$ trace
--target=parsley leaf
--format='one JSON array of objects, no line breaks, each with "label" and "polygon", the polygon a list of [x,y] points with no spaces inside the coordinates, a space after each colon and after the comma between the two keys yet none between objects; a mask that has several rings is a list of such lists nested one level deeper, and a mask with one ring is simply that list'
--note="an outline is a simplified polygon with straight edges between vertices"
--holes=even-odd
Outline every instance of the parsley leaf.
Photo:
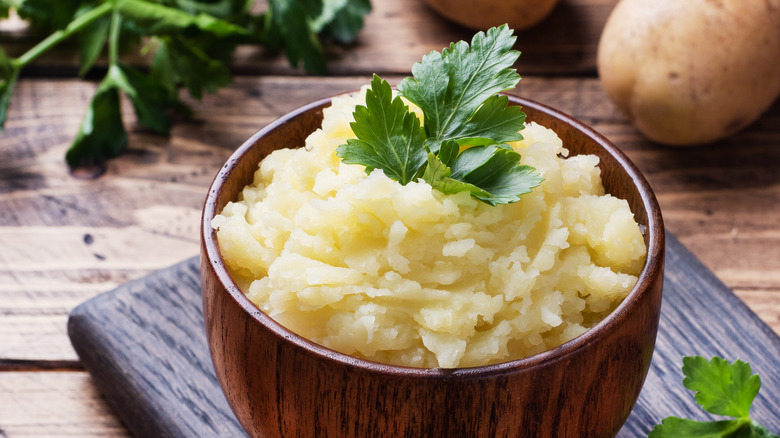
[{"label": "parsley leaf", "polygon": [[451,140],[443,142],[438,157],[429,153],[428,166],[422,178],[438,190],[446,194],[452,194],[468,190],[476,198],[491,205],[510,203],[520,201],[520,195],[528,193],[542,182],[542,178],[533,173],[535,169],[530,166],[518,164],[521,156],[512,149],[493,145],[471,147],[458,154],[459,147],[457,142]]},{"label": "parsley leaf", "polygon": [[170,122],[166,116],[166,111],[169,107],[168,94],[164,88],[136,69],[121,64],[110,66],[107,80],[125,94],[131,101],[140,124],[159,133],[168,134],[170,127]]},{"label": "parsley leaf", "polygon": [[320,19],[323,23],[322,32],[326,35],[344,44],[352,43],[355,39],[359,30],[363,27],[364,22],[363,17],[371,11],[371,5],[369,0],[329,0],[337,4],[331,16],[322,15]]},{"label": "parsley leaf", "polygon": [[212,46],[200,39],[188,38],[181,36],[160,36],[155,40],[158,45],[150,70],[151,77],[169,90],[170,98],[176,100],[178,96],[178,90],[180,86],[184,86],[192,97],[200,100],[205,92],[214,93],[220,88],[229,85],[232,81],[232,76],[227,62],[215,57],[219,55],[214,53],[217,49],[216,45]]},{"label": "parsley leaf", "polygon": [[13,65],[12,59],[7,56],[4,50],[0,47],[0,127],[4,124],[7,117],[7,111],[14,86],[18,78],[19,72],[20,70]]},{"label": "parsley leaf", "polygon": [[347,144],[337,147],[337,153],[346,164],[364,164],[369,172],[373,168],[381,168],[387,176],[398,181],[404,185],[411,181],[427,158],[424,146],[425,137],[418,118],[408,108],[399,97],[392,98],[392,90],[388,82],[375,75],[367,92],[365,106],[357,106],[354,113],[355,121],[351,125],[357,139],[349,139]]},{"label": "parsley leaf", "polygon": [[21,18],[29,20],[34,27],[48,29],[63,29],[72,21],[81,4],[96,3],[95,1],[79,0],[24,0],[20,2],[17,12]]},{"label": "parsley leaf", "polygon": [[272,48],[284,48],[289,61],[294,66],[302,62],[305,69],[309,72],[321,74],[325,72],[325,54],[318,35],[322,34],[342,43],[351,43],[356,37],[358,32],[363,25],[363,17],[371,11],[370,0],[268,0],[269,9],[262,24],[263,28],[261,35],[264,42]]},{"label": "parsley leaf", "polygon": [[512,203],[520,200],[522,195],[530,192],[532,188],[537,186],[544,180],[535,171],[533,167],[519,164],[521,156],[513,150],[495,145],[477,146],[466,149],[454,159],[451,166],[452,172],[452,178],[472,184],[487,192],[489,196],[475,195],[476,198],[491,205]]},{"label": "parsley leaf", "polygon": [[725,420],[709,422],[701,422],[692,420],[673,417],[668,417],[662,421],[662,425],[657,425],[649,435],[649,438],[747,438],[773,437],[771,435],[762,435],[754,433],[751,422],[742,420]]},{"label": "parsley leaf", "polygon": [[445,194],[455,194],[460,192],[467,191],[476,198],[481,199],[490,198],[490,193],[470,183],[451,177],[453,171],[449,166],[455,159],[458,153],[459,147],[456,141],[449,140],[443,142],[438,155],[431,153],[428,154],[428,161],[422,178],[434,188]]},{"label": "parsley leaf", "polygon": [[[398,86],[399,93],[422,109],[427,136],[440,141],[467,137],[480,137],[491,138],[490,133],[502,134],[497,138],[492,138],[496,142],[504,142],[522,139],[518,132],[523,126],[524,117],[518,117],[518,109],[507,108],[505,100],[493,96],[498,93],[515,87],[521,78],[515,70],[510,68],[521,54],[511,49],[516,39],[507,25],[496,28],[490,28],[487,33],[479,32],[473,37],[471,47],[464,41],[452,44],[440,53],[435,51],[428,54],[412,68],[413,78],[406,78]],[[491,131],[490,127],[503,127],[496,131]],[[492,97],[486,109],[484,103]],[[484,107],[477,118],[476,111]]]},{"label": "parsley leaf", "polygon": [[462,145],[473,145],[503,143],[513,141],[522,140],[522,135],[518,132],[524,128],[525,116],[520,106],[508,106],[508,97],[495,95],[488,98],[464,124],[461,129],[458,136],[458,143]]},{"label": "parsley leaf", "polygon": [[699,356],[683,358],[683,372],[686,376],[683,381],[686,388],[696,392],[696,401],[705,410],[714,414],[735,417],[744,417],[749,415],[749,409],[761,386],[760,376],[751,374],[750,364],[738,360],[731,364],[719,357],[713,357],[709,364],[705,358]]},{"label": "parsley leaf", "polygon": [[119,0],[116,7],[125,20],[133,21],[138,28],[143,30],[145,35],[156,35],[177,34],[195,28],[208,32],[217,37],[224,37],[232,35],[241,35],[249,33],[243,28],[204,13],[191,14],[174,8],[157,4],[144,0]]},{"label": "parsley leaf", "polygon": [[695,397],[697,402],[704,410],[713,414],[732,417],[736,419],[707,422],[703,422],[673,417],[666,418],[649,433],[650,438],[780,438],[749,418],[749,410],[761,386],[760,376],[752,374],[749,364],[739,360],[731,364],[723,358],[714,357],[709,362],[703,357],[683,357],[684,387],[696,392]]},{"label": "parsley leaf", "polygon": [[[84,76],[92,67],[100,55],[108,39],[110,27],[110,19],[107,17],[102,17],[85,26],[78,35],[78,43],[81,60],[81,67],[79,71],[79,76]],[[89,10],[86,8],[81,8],[76,15],[82,15]]]},{"label": "parsley leaf", "polygon": [[120,104],[120,98],[117,86],[108,78],[102,82],[92,100],[83,119],[78,134],[66,154],[66,161],[71,168],[83,166],[98,165],[107,159],[118,156],[127,146],[128,142],[127,135],[122,122]]},{"label": "parsley leaf", "polygon": [[166,90],[134,68],[119,64],[110,66],[108,73],[98,88],[83,119],[75,140],[66,154],[66,161],[71,168],[83,166],[98,165],[107,159],[116,157],[127,147],[128,141],[122,121],[119,97],[119,91],[123,92],[131,101],[140,124],[159,133],[167,133],[170,128],[170,122],[166,115],[169,104]]},{"label": "parsley leaf", "polygon": [[322,74],[326,71],[324,50],[312,24],[322,10],[312,10],[311,4],[313,0],[269,0],[269,10],[265,18],[264,40],[273,48],[279,48],[283,46],[290,64],[297,66],[301,61],[306,71]]},{"label": "parsley leaf", "polygon": [[[179,97],[180,88],[186,88],[194,98],[200,99],[205,92],[213,92],[233,82],[229,66],[235,49],[240,44],[252,44],[285,50],[291,63],[296,66],[301,60],[308,73],[325,73],[325,55],[319,38],[330,38],[342,42],[351,42],[363,24],[363,18],[371,9],[370,0],[268,0],[266,12],[253,15],[254,0],[0,0],[0,19],[14,9],[36,29],[54,33],[17,58],[10,58],[0,48],[0,131],[4,124],[14,85],[22,69],[42,54],[69,38],[77,37],[81,61],[80,75],[86,75],[107,46],[108,70],[90,104],[79,131],[65,158],[69,166],[94,165],[119,154],[127,146],[127,135],[123,126],[119,103],[120,93],[126,94],[133,105],[140,125],[165,135],[170,129],[169,114],[174,111],[188,116],[192,111]],[[119,62],[120,52],[141,46],[142,52],[154,51],[148,74]]]},{"label": "parsley leaf", "polygon": [[201,13],[205,13],[235,23],[241,22],[248,14],[255,0],[166,0],[162,2],[169,6],[174,6],[184,11],[192,14]]},{"label": "parsley leaf", "polygon": [[404,185],[420,177],[442,193],[453,194],[466,191],[476,198],[490,205],[513,203],[544,181],[531,166],[519,165],[521,156],[505,143],[522,139],[520,132],[524,127],[525,116],[520,107],[508,105],[508,97],[496,94],[516,85],[520,78],[512,66],[520,53],[512,50],[515,39],[512,30],[505,25],[474,35],[471,47],[463,41],[451,45],[441,53],[431,52],[412,68],[414,77],[404,79],[399,86],[399,94],[419,106],[423,110],[424,127],[398,96],[393,99],[390,85],[375,74],[366,98],[366,106],[357,105],[351,126],[356,136],[337,148],[337,154],[345,163],[365,165],[368,172],[376,168],[382,169],[386,175]]}]

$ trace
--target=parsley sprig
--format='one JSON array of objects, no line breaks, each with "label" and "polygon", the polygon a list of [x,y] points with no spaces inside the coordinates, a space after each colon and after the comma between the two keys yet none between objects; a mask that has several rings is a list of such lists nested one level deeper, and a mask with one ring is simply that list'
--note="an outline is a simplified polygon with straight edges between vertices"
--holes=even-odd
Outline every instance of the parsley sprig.
[{"label": "parsley sprig", "polygon": [[[519,164],[521,156],[506,143],[523,139],[520,132],[524,127],[525,115],[519,106],[508,105],[508,97],[497,94],[516,86],[521,78],[512,67],[520,53],[512,49],[516,39],[511,29],[504,25],[475,35],[470,45],[463,41],[452,44],[441,52],[432,51],[412,67],[413,77],[404,79],[398,86],[398,96],[393,97],[390,84],[375,74],[366,95],[366,105],[357,105],[351,127],[357,137],[338,147],[337,154],[345,163],[365,165],[367,172],[380,168],[389,177],[404,185],[421,178],[439,191],[450,194],[466,191],[476,198],[491,205],[515,202],[543,181],[531,166]],[[419,107],[424,115],[424,125],[400,98],[405,98]]]},{"label": "parsley sprig", "polygon": [[675,417],[667,417],[649,433],[650,438],[780,438],[764,427],[749,418],[749,410],[761,386],[760,376],[752,373],[749,363],[738,360],[731,364],[723,358],[714,357],[709,362],[703,357],[683,357],[683,383],[686,388],[696,392],[695,397],[698,404],[706,411],[713,414],[727,416],[735,419],[707,422],[703,422]]},{"label": "parsley sprig", "polygon": [[[128,141],[120,108],[120,94],[126,95],[133,106],[140,125],[157,133],[168,134],[171,124],[171,113],[189,115],[192,110],[179,99],[179,90],[184,88],[196,99],[231,83],[232,75],[229,67],[234,49],[240,44],[259,45],[271,49],[284,49],[292,65],[302,63],[307,72],[325,73],[325,59],[321,37],[343,42],[352,41],[363,24],[363,18],[371,9],[370,0],[268,0],[266,12],[258,14],[252,12],[253,0],[0,0],[0,18],[6,17],[13,8],[39,32],[54,32],[21,56],[12,59],[0,48],[0,130],[4,124],[13,89],[22,69],[46,52],[68,39],[77,38],[82,76],[90,70],[102,53],[107,52],[108,62],[106,73],[97,89],[66,158],[70,168],[99,164],[120,154],[127,146]],[[133,47],[152,54],[149,71],[142,71],[122,61],[121,55]]]}]

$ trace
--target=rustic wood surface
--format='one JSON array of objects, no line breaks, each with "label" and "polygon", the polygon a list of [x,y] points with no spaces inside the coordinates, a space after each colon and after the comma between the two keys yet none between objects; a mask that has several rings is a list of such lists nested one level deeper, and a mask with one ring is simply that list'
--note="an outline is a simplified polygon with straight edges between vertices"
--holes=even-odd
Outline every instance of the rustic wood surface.
[{"label": "rustic wood surface", "polygon": [[[357,46],[332,49],[331,76],[320,78],[306,77],[286,66],[284,59],[248,50],[239,53],[235,69],[242,74],[232,86],[194,103],[199,118],[177,124],[168,139],[137,129],[128,103],[124,108],[130,132],[130,151],[108,164],[105,175],[90,181],[70,175],[62,159],[97,84],[70,78],[75,71],[72,57],[59,52],[27,71],[15,90],[5,132],[0,132],[0,436],[121,436],[127,434],[97,394],[65,334],[67,315],[76,305],[104,291],[198,254],[198,221],[206,187],[231,151],[259,128],[287,111],[322,97],[354,89],[367,82],[369,72],[385,73],[394,84],[423,53],[455,39],[468,38],[472,32],[444,22],[415,0],[373,0],[375,8]],[[658,195],[667,228],[776,332],[780,331],[780,103],[776,102],[763,117],[739,135],[709,146],[684,149],[663,147],[643,139],[606,98],[594,70],[598,34],[615,0],[563,0],[550,18],[532,31],[522,33],[518,48],[524,52],[518,68],[525,77],[516,93],[558,108],[590,124],[620,146],[645,174]],[[12,51],[29,47],[33,38],[12,32],[1,36],[0,44]]]}]

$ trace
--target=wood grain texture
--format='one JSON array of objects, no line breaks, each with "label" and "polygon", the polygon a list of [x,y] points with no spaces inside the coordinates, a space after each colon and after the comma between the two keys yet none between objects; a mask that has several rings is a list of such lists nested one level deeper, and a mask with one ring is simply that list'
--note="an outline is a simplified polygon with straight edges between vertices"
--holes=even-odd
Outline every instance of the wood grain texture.
[{"label": "wood grain texture", "polygon": [[115,416],[93,384],[91,376],[86,372],[0,372],[0,437],[99,437],[126,438],[130,436],[127,430]]},{"label": "wood grain texture", "polygon": [[[472,39],[473,31],[447,21],[425,5],[422,0],[372,0],[373,10],[366,19],[364,27],[355,43],[348,46],[326,45],[329,75],[408,74],[413,63],[432,50],[440,50],[454,41]],[[596,50],[601,31],[617,0],[561,0],[550,16],[534,28],[518,33],[517,49],[523,52],[519,65],[526,74],[537,73],[571,74],[594,73],[596,66]],[[232,69],[239,74],[301,75],[301,69],[291,68],[285,57],[254,47],[242,47],[236,52]],[[78,72],[76,51],[71,50],[48,52],[27,69],[27,74],[73,76]],[[17,56],[44,37],[18,32],[0,33],[0,43],[12,56]],[[139,65],[147,64],[148,60],[137,56],[130,61]]]},{"label": "wood grain texture", "polygon": [[[211,410],[219,403],[194,394],[220,393],[212,367],[192,365],[206,363],[208,356],[206,339],[201,327],[199,271],[197,259],[191,259],[126,285],[75,308],[70,322],[74,343],[94,376],[96,384],[104,391],[114,410],[136,436],[147,436],[150,431],[135,416],[147,403],[156,406],[177,401],[160,412],[166,419],[155,423],[181,424],[182,418],[189,418],[192,423],[185,429],[164,429],[173,437],[190,437],[193,429],[205,437],[217,427],[233,424],[224,413]],[[683,355],[723,356],[731,360],[738,358],[749,361],[754,372],[760,373],[764,389],[760,392],[751,412],[755,419],[775,431],[780,431],[780,393],[771,389],[780,387],[780,338],[759,319],[709,271],[673,236],[667,234],[667,265],[664,282],[664,295],[658,337],[650,371],[638,401],[618,438],[646,437],[649,431],[666,416],[673,415],[705,420],[710,418],[698,408],[691,392],[683,387],[680,368]],[[143,349],[149,354],[133,355],[127,352]],[[104,330],[92,330],[97,324]]]}]

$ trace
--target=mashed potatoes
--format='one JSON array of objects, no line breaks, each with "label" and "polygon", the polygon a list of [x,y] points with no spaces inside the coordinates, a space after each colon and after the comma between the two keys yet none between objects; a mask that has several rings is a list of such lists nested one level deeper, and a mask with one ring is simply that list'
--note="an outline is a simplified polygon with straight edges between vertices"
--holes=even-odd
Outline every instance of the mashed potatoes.
[{"label": "mashed potatoes", "polygon": [[354,107],[364,96],[338,97],[326,111],[322,127],[307,139],[306,148],[276,151],[262,161],[252,184],[244,188],[240,201],[231,203],[212,221],[223,257],[234,280],[254,304],[290,330],[339,352],[387,363],[418,367],[469,367],[495,363],[528,356],[570,341],[606,316],[631,290],[643,265],[646,252],[643,237],[626,202],[603,193],[596,156],[561,157],[568,153],[554,132],[531,122],[522,133],[525,139],[512,145],[522,156],[522,163],[533,166],[546,180],[517,203],[493,207],[471,198],[467,193],[445,196],[422,181],[403,186],[376,170],[367,175],[363,166],[343,164],[334,149],[353,135],[349,125]]}]

